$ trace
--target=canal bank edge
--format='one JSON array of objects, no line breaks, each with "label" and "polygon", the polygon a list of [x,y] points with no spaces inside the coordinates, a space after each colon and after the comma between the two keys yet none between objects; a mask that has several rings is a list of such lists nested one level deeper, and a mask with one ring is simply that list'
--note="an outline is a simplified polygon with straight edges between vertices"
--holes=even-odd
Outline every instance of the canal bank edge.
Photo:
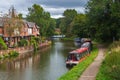
[{"label": "canal bank edge", "polygon": [[[34,46],[26,46],[22,47],[12,48],[5,50],[0,50],[0,58],[1,56],[0,60],[5,58],[3,57],[10,54],[9,53],[13,52],[17,52],[18,54],[18,56],[24,55],[26,53],[34,51]],[[51,45],[51,41],[50,41],[43,43],[39,44],[38,49],[42,49],[46,47]]]},{"label": "canal bank edge", "polygon": [[83,62],[79,63],[78,65],[73,68],[68,72],[59,78],[58,80],[78,80],[78,79],[86,68],[92,63],[97,56],[98,54],[98,47],[97,49],[95,45],[93,48],[93,51],[92,51],[90,56],[86,58]]}]

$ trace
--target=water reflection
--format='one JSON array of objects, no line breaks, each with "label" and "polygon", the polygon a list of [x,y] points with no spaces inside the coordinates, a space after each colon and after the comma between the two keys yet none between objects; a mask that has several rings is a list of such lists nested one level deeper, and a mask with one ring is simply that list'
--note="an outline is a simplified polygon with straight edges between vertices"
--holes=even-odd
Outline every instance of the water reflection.
[{"label": "water reflection", "polygon": [[37,52],[36,54],[32,53],[27,53],[26,56],[21,56],[24,58],[20,59],[20,58],[13,60],[8,60],[1,64],[0,65],[0,80],[55,80],[68,71],[68,70],[65,66],[65,62],[67,54],[67,53],[75,48],[72,42],[62,42],[58,40],[54,43],[54,45],[50,47],[48,47],[46,48]]}]

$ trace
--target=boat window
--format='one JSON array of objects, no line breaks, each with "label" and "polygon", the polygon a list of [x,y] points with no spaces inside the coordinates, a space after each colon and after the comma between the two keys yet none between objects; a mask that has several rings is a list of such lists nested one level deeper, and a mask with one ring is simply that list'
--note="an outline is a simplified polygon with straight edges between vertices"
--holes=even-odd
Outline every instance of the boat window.
[{"label": "boat window", "polygon": [[72,54],[72,59],[73,61],[77,61],[77,59],[76,54]]},{"label": "boat window", "polygon": [[72,55],[71,54],[69,55],[68,56],[67,60],[71,60],[72,59]]},{"label": "boat window", "polygon": [[77,61],[78,60],[81,58],[80,54],[76,54]]}]

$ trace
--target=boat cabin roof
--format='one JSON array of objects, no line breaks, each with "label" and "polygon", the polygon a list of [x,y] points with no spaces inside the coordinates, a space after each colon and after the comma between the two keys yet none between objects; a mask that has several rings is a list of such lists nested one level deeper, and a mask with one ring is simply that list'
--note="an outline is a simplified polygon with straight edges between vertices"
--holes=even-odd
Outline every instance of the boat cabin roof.
[{"label": "boat cabin roof", "polygon": [[82,48],[87,47],[91,46],[90,45],[90,42],[86,42],[81,45]]},{"label": "boat cabin roof", "polygon": [[74,50],[69,53],[72,54],[81,54],[81,53],[86,51],[87,50],[89,49],[87,48],[81,48]]}]

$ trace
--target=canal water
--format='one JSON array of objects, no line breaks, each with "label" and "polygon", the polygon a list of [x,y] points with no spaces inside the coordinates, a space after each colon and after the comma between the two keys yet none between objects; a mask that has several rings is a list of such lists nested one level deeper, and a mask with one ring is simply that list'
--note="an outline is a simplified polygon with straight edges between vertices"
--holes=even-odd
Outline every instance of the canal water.
[{"label": "canal water", "polygon": [[64,42],[62,42],[60,40],[54,41],[53,45],[51,47],[47,47],[41,50],[36,53],[27,53],[25,58],[14,60],[8,60],[1,64],[0,65],[0,80],[56,80],[61,76],[66,73],[69,69],[66,68],[65,62],[68,52],[74,49],[75,49],[75,47],[73,43],[74,42],[68,42],[70,41]]}]

